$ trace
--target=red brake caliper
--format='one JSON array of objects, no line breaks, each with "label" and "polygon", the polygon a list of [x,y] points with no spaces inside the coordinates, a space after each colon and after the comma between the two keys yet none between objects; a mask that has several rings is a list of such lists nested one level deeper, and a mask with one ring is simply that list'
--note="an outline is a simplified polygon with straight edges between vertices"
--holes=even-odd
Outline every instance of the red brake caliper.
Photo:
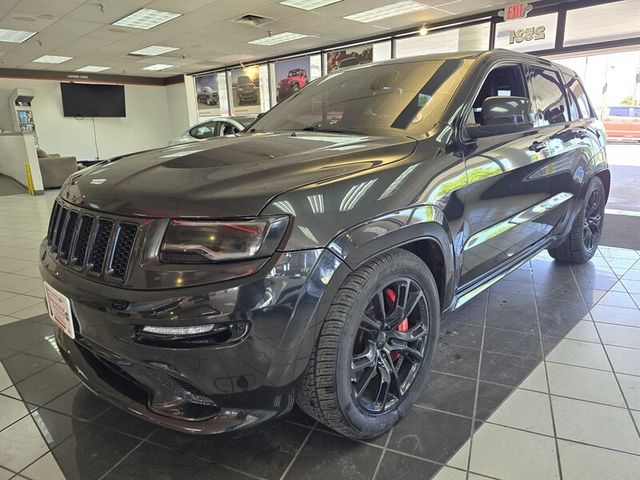
[{"label": "red brake caliper", "polygon": [[[396,328],[398,332],[407,332],[409,328],[408,317],[401,321]],[[396,303],[396,294],[394,290],[390,288],[384,290],[385,294],[390,301],[392,305]],[[400,356],[400,354],[396,352],[391,352],[391,359],[395,362]]]}]

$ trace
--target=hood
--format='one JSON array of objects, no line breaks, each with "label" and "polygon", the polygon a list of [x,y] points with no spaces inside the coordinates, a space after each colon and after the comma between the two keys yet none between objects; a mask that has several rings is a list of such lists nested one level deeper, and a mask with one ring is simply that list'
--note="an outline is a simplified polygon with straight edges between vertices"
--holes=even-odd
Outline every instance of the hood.
[{"label": "hood", "polygon": [[390,137],[375,137],[314,132],[258,134],[215,138],[204,142],[168,147],[127,156],[88,169],[71,178],[59,194],[70,203],[93,210],[126,216],[227,218],[258,215],[273,197],[308,184],[354,173],[404,158],[413,152],[416,141],[410,138]]}]

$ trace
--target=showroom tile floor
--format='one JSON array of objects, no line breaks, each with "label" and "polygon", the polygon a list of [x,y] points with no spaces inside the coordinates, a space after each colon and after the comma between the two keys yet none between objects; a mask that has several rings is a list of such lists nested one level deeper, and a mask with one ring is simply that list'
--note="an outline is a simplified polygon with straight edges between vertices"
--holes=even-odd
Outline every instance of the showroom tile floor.
[{"label": "showroom tile floor", "polygon": [[410,412],[388,435],[366,442],[354,442],[332,433],[297,410],[284,419],[244,433],[210,437],[194,437],[155,427],[108,405],[85,389],[61,361],[52,338],[52,326],[45,313],[37,267],[36,250],[46,228],[53,194],[41,197],[13,196],[0,200],[0,386],[0,479],[23,478],[34,480],[78,479],[361,479],[429,479],[447,480],[480,479],[595,479],[638,480],[640,464],[640,251],[603,247],[589,264],[571,267],[555,263],[543,253],[445,320],[428,387]]}]

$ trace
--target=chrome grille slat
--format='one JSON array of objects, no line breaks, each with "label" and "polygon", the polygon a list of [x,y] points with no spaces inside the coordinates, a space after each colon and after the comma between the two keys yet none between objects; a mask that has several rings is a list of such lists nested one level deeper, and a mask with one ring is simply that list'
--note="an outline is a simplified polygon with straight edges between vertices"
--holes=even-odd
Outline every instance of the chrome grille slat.
[{"label": "chrome grille slat", "polygon": [[47,235],[47,245],[55,260],[62,264],[71,266],[77,271],[83,272],[93,278],[103,280],[110,283],[123,283],[126,278],[132,258],[132,253],[139,228],[139,224],[134,221],[121,220],[107,215],[103,216],[99,214],[72,206],[68,206],[64,202],[57,200],[53,208]]}]

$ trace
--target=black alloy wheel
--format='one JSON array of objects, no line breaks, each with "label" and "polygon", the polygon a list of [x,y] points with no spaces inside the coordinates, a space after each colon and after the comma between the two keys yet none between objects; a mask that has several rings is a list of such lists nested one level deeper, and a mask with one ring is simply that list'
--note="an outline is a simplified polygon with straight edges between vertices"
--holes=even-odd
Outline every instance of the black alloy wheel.
[{"label": "black alloy wheel", "polygon": [[590,181],[586,189],[585,195],[581,202],[581,207],[574,220],[570,231],[559,244],[549,249],[549,254],[558,261],[579,264],[587,263],[595,254],[602,235],[604,224],[604,212],[606,201],[606,195],[603,181],[595,175]]},{"label": "black alloy wheel", "polygon": [[378,290],[364,312],[354,344],[351,364],[353,396],[357,405],[369,414],[379,414],[391,410],[402,400],[413,383],[425,355],[429,332],[429,318],[425,295],[419,284],[409,278],[401,278]]},{"label": "black alloy wheel", "polygon": [[421,393],[427,380],[427,373],[436,349],[440,319],[440,302],[438,288],[429,268],[415,253],[399,248],[378,255],[351,272],[334,294],[307,366],[296,387],[296,401],[305,412],[329,427],[351,438],[365,439],[380,436],[403,418]]},{"label": "black alloy wheel", "polygon": [[583,226],[583,240],[585,249],[589,252],[592,252],[597,246],[602,232],[603,214],[603,200],[601,193],[597,188],[591,191],[585,207],[585,212]]}]

